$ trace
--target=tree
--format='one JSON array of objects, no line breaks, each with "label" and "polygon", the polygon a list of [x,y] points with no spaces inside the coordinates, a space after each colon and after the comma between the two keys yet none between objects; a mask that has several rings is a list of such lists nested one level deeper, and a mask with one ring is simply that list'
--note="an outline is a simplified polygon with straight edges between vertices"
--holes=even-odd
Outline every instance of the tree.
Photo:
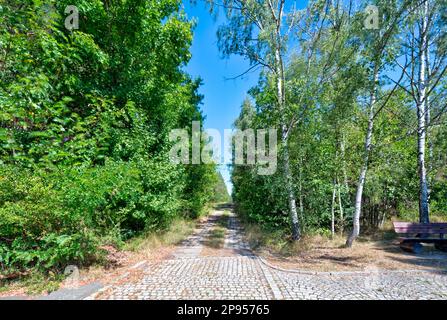
[{"label": "tree", "polygon": [[[240,55],[248,59],[251,64],[250,70],[260,67],[264,67],[275,86],[276,94],[276,113],[279,118],[282,147],[282,161],[284,173],[284,178],[287,191],[290,220],[293,240],[300,240],[301,232],[297,213],[296,200],[292,179],[288,142],[290,127],[286,121],[285,114],[287,106],[285,87],[285,55],[287,51],[287,34],[284,30],[290,29],[293,25],[293,19],[289,21],[287,26],[284,20],[286,15],[285,0],[225,0],[223,5],[228,21],[226,25],[220,27],[218,33],[219,47],[225,57],[234,54]],[[219,4],[211,2],[215,6]]]},{"label": "tree", "polygon": [[[429,177],[432,173],[432,144],[430,136],[430,127],[434,125],[437,121],[432,122],[431,112],[433,105],[439,104],[440,88],[447,71],[447,61],[445,53],[445,44],[446,28],[442,16],[442,8],[446,6],[446,1],[422,0],[413,3],[411,15],[406,19],[408,27],[405,31],[405,43],[403,43],[402,52],[410,62],[410,72],[405,72],[406,84],[402,87],[412,98],[415,104],[417,113],[417,154],[419,185],[419,219],[421,223],[429,223]],[[436,118],[440,117],[444,110],[440,108]],[[429,147],[428,158],[426,153],[427,142]],[[431,169],[427,173],[427,160]]]},{"label": "tree", "polygon": [[[377,108],[377,95],[379,87],[379,79],[381,71],[387,66],[387,61],[395,55],[395,48],[393,43],[396,39],[396,35],[398,31],[398,27],[407,8],[408,2],[404,1],[400,4],[395,1],[381,0],[373,2],[382,12],[378,30],[373,30],[372,36],[366,37],[366,42],[363,48],[364,50],[363,56],[369,65],[369,82],[368,123],[365,137],[364,152],[361,169],[359,175],[355,200],[355,209],[353,219],[353,229],[346,242],[346,247],[351,247],[354,241],[358,236],[360,232],[360,218],[361,214],[363,193],[373,141],[374,121],[377,115],[386,105],[388,98],[383,98],[384,102]],[[396,82],[400,83],[402,77]],[[388,96],[394,92],[394,88]]]},{"label": "tree", "polygon": [[[285,118],[289,129],[287,141],[292,184],[297,196],[301,231],[328,235],[339,225],[340,230],[352,219],[353,231],[346,240],[349,247],[362,230],[374,231],[383,225],[385,220],[392,216],[404,216],[407,220],[414,209],[418,186],[417,156],[414,137],[417,121],[415,100],[411,94],[411,82],[416,93],[419,62],[416,54],[419,50],[416,41],[402,43],[405,35],[417,38],[419,31],[410,32],[420,18],[415,1],[374,1],[379,9],[378,29],[366,29],[364,25],[366,1],[357,9],[352,1],[338,1],[317,0],[309,2],[306,8],[293,15],[295,20],[287,42],[287,52],[284,56],[284,73],[285,105],[283,119],[277,113],[277,82],[273,72],[266,66],[257,85],[249,91],[252,100],[244,104],[236,124],[237,128],[262,128],[280,125]],[[288,230],[287,218],[284,213],[289,212],[286,185],[283,174],[260,178],[249,167],[236,166],[232,172],[234,188],[234,200],[240,214],[252,222],[259,223],[268,230]],[[434,91],[426,90],[430,99],[425,99],[425,108],[430,110],[430,144],[434,150],[431,159],[433,183],[433,206],[439,215],[444,210],[445,186],[445,104],[445,78],[431,77],[430,86]],[[439,27],[429,37],[431,62],[426,74],[441,74],[445,57],[445,8],[438,2],[438,8],[432,8],[431,23]],[[256,42],[247,36],[247,40],[233,47],[240,49]],[[242,35],[231,33],[236,39],[245,39]],[[415,75],[410,82],[410,74]]]},{"label": "tree", "polygon": [[201,80],[194,80],[182,69],[189,59],[193,24],[186,19],[177,0],[148,1],[144,0],[124,1],[79,0],[76,4],[79,10],[79,29],[69,31],[64,24],[66,6],[73,4],[67,0],[23,1],[7,0],[1,2],[0,12],[0,272],[34,268],[46,272],[50,267],[56,271],[70,262],[88,262],[102,253],[98,248],[104,241],[119,243],[139,233],[165,229],[177,217],[194,217],[202,213],[212,195],[216,174],[214,165],[197,165],[186,167],[169,162],[169,134],[172,129],[190,127],[193,120],[203,121],[200,105],[202,97],[197,93]]}]

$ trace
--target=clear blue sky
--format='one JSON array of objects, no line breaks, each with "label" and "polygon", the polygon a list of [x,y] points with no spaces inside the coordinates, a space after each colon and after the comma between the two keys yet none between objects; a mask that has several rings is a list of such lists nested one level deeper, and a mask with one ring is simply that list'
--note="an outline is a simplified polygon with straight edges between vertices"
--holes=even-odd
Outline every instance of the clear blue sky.
[{"label": "clear blue sky", "polygon": [[[215,21],[209,12],[203,0],[198,0],[196,5],[191,5],[189,0],[183,0],[183,4],[189,19],[195,18],[197,21],[197,25],[194,31],[194,38],[191,50],[192,54],[192,58],[185,70],[194,77],[199,77],[203,79],[203,84],[199,92],[204,95],[202,108],[203,112],[206,117],[204,127],[216,129],[223,135],[224,129],[231,129],[234,121],[239,114],[240,106],[247,94],[247,91],[257,83],[258,73],[252,73],[236,80],[227,80],[224,78],[230,78],[240,74],[247,70],[249,66],[248,62],[237,56],[233,56],[228,59],[222,59],[217,46],[217,39],[216,32],[218,27],[225,18],[222,15]],[[231,190],[230,175],[225,165],[220,165],[220,169],[229,190]]]}]

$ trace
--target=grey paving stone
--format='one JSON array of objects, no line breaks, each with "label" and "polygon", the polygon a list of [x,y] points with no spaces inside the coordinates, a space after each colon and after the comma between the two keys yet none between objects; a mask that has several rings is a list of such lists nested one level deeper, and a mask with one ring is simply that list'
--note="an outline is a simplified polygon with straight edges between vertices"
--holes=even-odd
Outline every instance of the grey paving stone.
[{"label": "grey paving stone", "polygon": [[37,300],[81,300],[100,290],[104,286],[100,283],[94,282],[78,288],[63,289],[59,290],[53,292],[48,295],[37,298]]}]

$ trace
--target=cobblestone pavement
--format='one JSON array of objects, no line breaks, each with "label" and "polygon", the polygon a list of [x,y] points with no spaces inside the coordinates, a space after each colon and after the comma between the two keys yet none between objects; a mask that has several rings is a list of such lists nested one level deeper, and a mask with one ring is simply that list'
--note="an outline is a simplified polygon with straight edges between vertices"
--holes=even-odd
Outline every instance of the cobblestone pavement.
[{"label": "cobblestone pavement", "polygon": [[243,232],[234,213],[229,216],[224,248],[235,252],[230,256],[206,257],[199,255],[206,244],[205,240],[223,211],[216,211],[199,229],[179,246],[172,258],[157,264],[146,264],[142,276],[138,279],[133,279],[123,284],[113,286],[89,298],[104,299],[222,299],[226,300],[237,299],[373,299],[447,299],[447,275],[424,272],[404,272],[372,270],[366,273],[353,272],[349,273],[320,273],[310,274],[289,272],[270,267],[250,251],[243,239]]},{"label": "cobblestone pavement", "polygon": [[420,272],[379,272],[376,274],[368,275],[359,273],[355,274],[310,275],[296,274],[292,274],[284,272],[275,272],[274,279],[283,294],[284,299],[327,299],[335,300],[369,299],[380,300],[385,299],[398,300],[440,299],[447,300],[447,276],[444,275]]}]

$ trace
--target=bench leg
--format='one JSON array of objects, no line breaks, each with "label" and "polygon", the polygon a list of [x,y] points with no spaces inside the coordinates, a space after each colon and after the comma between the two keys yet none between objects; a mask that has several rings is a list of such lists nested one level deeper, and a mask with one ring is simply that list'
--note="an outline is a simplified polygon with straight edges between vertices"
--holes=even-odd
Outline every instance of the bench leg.
[{"label": "bench leg", "polygon": [[400,243],[400,248],[405,251],[408,252],[417,254],[422,253],[423,249],[423,247],[420,243],[416,242],[406,242],[404,241]]},{"label": "bench leg", "polygon": [[443,243],[435,243],[435,248],[438,250],[445,252],[447,252],[447,243],[445,242],[441,242]]}]

